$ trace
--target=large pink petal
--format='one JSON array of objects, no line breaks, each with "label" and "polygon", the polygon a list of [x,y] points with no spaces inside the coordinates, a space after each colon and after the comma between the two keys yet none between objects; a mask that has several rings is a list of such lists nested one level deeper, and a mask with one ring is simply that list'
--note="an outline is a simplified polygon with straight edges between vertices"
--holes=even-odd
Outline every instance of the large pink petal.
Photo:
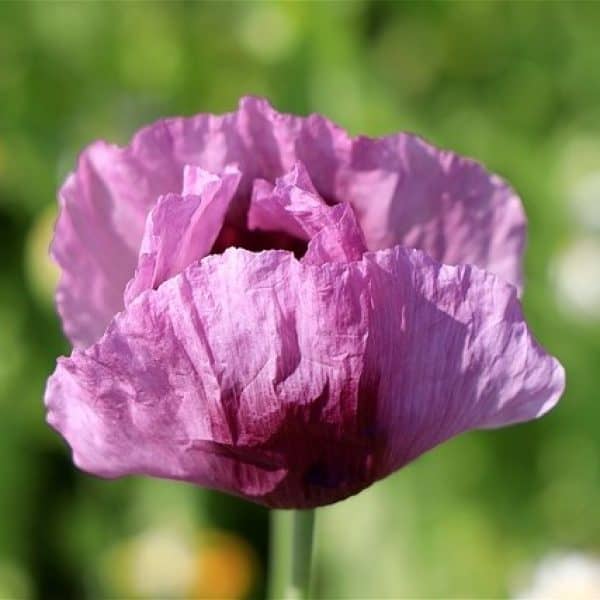
[{"label": "large pink petal", "polygon": [[447,438],[472,428],[497,426],[537,417],[552,407],[563,389],[563,368],[537,345],[526,328],[513,287],[476,268],[442,266],[421,252],[397,248],[364,255],[361,261],[313,266],[296,261],[290,252],[274,251],[257,254],[234,249],[196,263],[155,290],[144,292],[114,319],[101,341],[84,351],[75,350],[69,359],[61,359],[45,391],[49,423],[63,434],[73,449],[75,462],[83,469],[109,478],[134,473],[181,479],[231,492],[271,506],[308,507],[336,501],[357,492]]},{"label": "large pink petal", "polygon": [[236,191],[241,175],[236,168],[226,168],[221,176],[214,175],[197,167],[187,166],[184,172],[183,196],[169,194],[161,197],[148,216],[137,269],[125,292],[126,305],[144,290],[154,288],[183,270],[191,263],[204,257],[209,253],[221,229],[231,201]]},{"label": "large pink petal", "polygon": [[518,288],[522,287],[522,259],[526,238],[526,220],[520,199],[502,178],[489,174],[478,162],[436,148],[416,136],[403,133],[381,139],[357,138],[353,140],[350,160],[339,177],[338,194],[354,205],[370,249],[388,248],[396,244],[422,249],[438,261],[454,265],[463,263],[476,265],[498,275]]},{"label": "large pink petal", "polygon": [[[381,428],[377,435],[387,431],[390,440],[385,450],[387,469],[396,469],[442,441],[468,429],[501,427],[541,416],[556,404],[564,388],[564,370],[558,361],[547,354],[528,331],[514,287],[489,273],[467,265],[458,266],[440,265],[423,252],[393,250],[368,254],[366,260],[372,263],[370,283],[374,305],[370,344],[374,350],[368,354],[386,362],[379,367],[377,421]],[[389,310],[396,303],[397,310]]]}]

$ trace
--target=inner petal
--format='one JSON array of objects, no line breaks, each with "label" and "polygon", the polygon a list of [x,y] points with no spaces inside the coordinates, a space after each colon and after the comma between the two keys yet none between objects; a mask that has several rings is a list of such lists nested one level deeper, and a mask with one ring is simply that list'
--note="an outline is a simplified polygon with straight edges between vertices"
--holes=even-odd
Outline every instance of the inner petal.
[{"label": "inner petal", "polygon": [[301,164],[297,163],[291,172],[276,180],[275,186],[261,179],[255,180],[248,215],[248,226],[250,230],[283,231],[307,242],[331,221],[330,213],[331,209],[315,190],[305,169]]},{"label": "inner petal", "polygon": [[127,286],[125,293],[125,304],[129,303],[144,290],[158,287],[161,283],[180,272],[193,262],[209,254],[222,227],[224,220],[242,175],[236,167],[226,167],[222,175],[218,176],[194,166],[186,166],[184,172],[183,195],[169,194],[160,197],[147,219],[137,267],[134,276]]},{"label": "inner petal", "polygon": [[305,168],[298,162],[290,172],[277,180],[275,186],[264,180],[255,180],[248,215],[248,226],[250,230],[280,231],[308,243],[307,253],[302,260],[313,263],[332,262],[346,262],[360,259],[366,248],[364,237],[352,208],[349,204],[343,203],[330,206],[318,195]]},{"label": "inner petal", "polygon": [[343,203],[330,208],[331,221],[310,240],[307,251],[302,260],[305,264],[322,264],[328,262],[345,262],[360,261],[363,254],[367,249],[364,236],[351,205]]},{"label": "inner petal", "polygon": [[255,179],[245,223],[227,221],[227,214],[242,176],[236,166],[227,166],[221,175],[216,175],[195,166],[186,166],[184,170],[182,194],[169,194],[160,197],[147,219],[136,271],[125,291],[126,306],[144,290],[157,288],[163,282],[184,270],[187,266],[209,254],[221,253],[229,247],[241,247],[255,252],[272,249],[283,249],[293,252],[297,258],[312,264],[360,260],[367,247],[363,235],[351,205],[342,203],[330,207],[317,193],[304,166],[298,162],[290,172],[277,179],[274,184],[262,179]]},{"label": "inner petal", "polygon": [[228,223],[224,226],[213,248],[213,253],[223,252],[227,247],[234,246],[256,251],[271,249],[281,249],[292,251],[299,259],[306,253],[309,241],[332,220],[328,215],[331,209],[327,203],[319,196],[304,165],[298,161],[289,172],[276,179],[275,184],[260,178],[254,180],[245,226]]}]

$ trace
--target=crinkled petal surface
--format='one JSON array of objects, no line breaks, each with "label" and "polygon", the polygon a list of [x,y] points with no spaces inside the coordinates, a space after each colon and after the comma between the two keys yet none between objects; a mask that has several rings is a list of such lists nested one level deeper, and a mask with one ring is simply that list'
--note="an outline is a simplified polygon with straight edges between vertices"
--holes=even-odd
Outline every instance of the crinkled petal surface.
[{"label": "crinkled petal surface", "polygon": [[273,507],[310,507],[337,501],[360,490],[448,438],[471,428],[494,427],[537,417],[555,405],[564,385],[562,367],[536,344],[525,326],[514,288],[493,275],[470,266],[443,266],[421,252],[400,247],[364,254],[360,261],[307,264],[282,251],[255,253],[233,249],[194,263],[155,290],[142,291],[112,322],[99,342],[60,361],[45,390],[49,421],[70,443],[77,466],[106,478],[136,473],[183,480],[230,492]]},{"label": "crinkled petal surface", "polygon": [[452,265],[473,264],[500,276],[522,291],[522,260],[526,239],[526,220],[519,196],[499,177],[490,174],[477,162],[434,147],[416,136],[402,133],[380,139],[358,138],[353,141],[349,163],[344,166],[338,193],[355,207],[370,249],[388,248],[397,244],[422,249],[438,261]]},{"label": "crinkled petal surface", "polygon": [[222,227],[228,208],[238,186],[241,175],[237,169],[226,169],[222,177],[211,174],[199,168],[189,166],[184,171],[184,195],[168,194],[160,198],[148,216],[137,268],[134,276],[127,286],[125,293],[125,303],[127,304],[144,290],[154,288],[181,271],[191,263],[208,255]]},{"label": "crinkled petal surface", "polygon": [[[138,132],[128,146],[122,148],[99,141],[82,152],[76,171],[69,176],[59,194],[61,208],[51,252],[63,271],[56,298],[66,333],[76,347],[87,347],[102,335],[113,316],[124,307],[123,293],[136,268],[148,214],[161,196],[181,192],[186,164],[220,175],[227,165],[237,165],[242,176],[227,213],[226,227],[243,226],[255,179],[272,182],[302,164],[306,172],[298,172],[287,182],[310,194],[315,191],[329,204],[349,202],[355,211],[370,251],[400,245],[423,249],[435,259],[450,264],[469,263],[485,268],[519,287],[521,283],[521,259],[525,238],[525,220],[519,199],[501,179],[488,173],[477,163],[437,149],[417,137],[406,134],[379,139],[353,138],[322,116],[297,117],[278,113],[263,99],[244,98],[237,111],[220,116],[201,114],[193,117],[162,120]],[[306,173],[314,190],[304,183]]]},{"label": "crinkled petal surface", "polygon": [[256,179],[248,213],[248,225],[251,230],[258,229],[265,231],[280,231],[298,239],[308,242],[307,252],[302,260],[309,263],[320,264],[326,262],[348,262],[361,259],[363,253],[367,250],[363,234],[352,207],[346,202],[330,206],[318,195],[303,165],[298,162],[290,172],[277,180],[274,186],[264,180]]}]

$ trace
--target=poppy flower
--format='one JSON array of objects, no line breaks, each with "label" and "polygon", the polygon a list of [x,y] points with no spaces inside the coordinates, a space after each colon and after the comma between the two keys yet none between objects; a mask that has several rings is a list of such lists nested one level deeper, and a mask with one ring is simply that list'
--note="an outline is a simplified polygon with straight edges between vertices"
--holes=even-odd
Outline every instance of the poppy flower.
[{"label": "poppy flower", "polygon": [[98,141],[85,149],[60,191],[60,210],[51,251],[62,272],[56,297],[65,332],[75,347],[70,357],[60,358],[45,393],[49,422],[70,444],[77,467],[105,478],[138,474],[182,480],[232,493],[272,507],[306,508],[335,502],[362,490],[447,439],[471,429],[498,427],[538,417],[555,405],[565,385],[562,366],[539,346],[525,324],[519,301],[526,223],[520,199],[501,178],[490,174],[477,162],[437,148],[406,132],[381,138],[353,137],[322,116],[300,117],[277,113],[264,99],[244,98],[234,113],[162,120],[139,131],[125,148]]}]

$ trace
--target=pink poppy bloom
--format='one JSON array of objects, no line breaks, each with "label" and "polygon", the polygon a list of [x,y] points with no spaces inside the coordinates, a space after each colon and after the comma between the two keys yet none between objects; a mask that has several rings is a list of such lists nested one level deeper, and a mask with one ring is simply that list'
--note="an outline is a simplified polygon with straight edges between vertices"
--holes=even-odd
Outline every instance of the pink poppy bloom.
[{"label": "pink poppy bloom", "polygon": [[97,141],[84,150],[62,188],[52,254],[62,271],[56,299],[65,331],[75,348],[69,358],[60,358],[45,393],[49,423],[67,439],[78,467],[103,478],[139,474],[182,480],[236,494],[268,506],[305,508],[336,502],[369,486],[448,438],[471,429],[498,427],[539,417],[555,405],[564,387],[563,367],[536,343],[524,321],[519,301],[526,223],[520,199],[501,178],[490,174],[476,162],[436,148],[415,135],[402,133],[377,139],[353,137],[322,116],[300,117],[277,113],[264,99],[244,98],[234,113],[162,120],[139,131],[125,148]]}]

